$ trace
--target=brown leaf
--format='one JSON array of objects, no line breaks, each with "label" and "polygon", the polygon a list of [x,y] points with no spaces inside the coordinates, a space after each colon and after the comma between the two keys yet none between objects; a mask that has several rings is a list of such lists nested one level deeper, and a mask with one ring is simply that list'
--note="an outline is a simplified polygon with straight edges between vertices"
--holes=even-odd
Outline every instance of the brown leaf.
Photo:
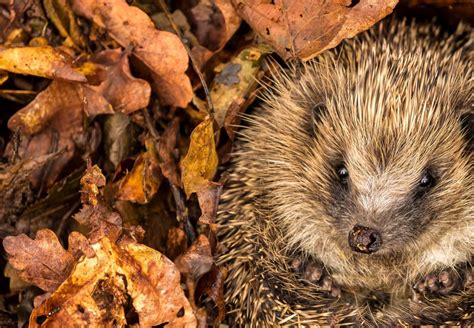
[{"label": "brown leaf", "polygon": [[216,51],[220,50],[236,31],[240,25],[241,19],[237,14],[230,0],[218,0],[214,1],[206,0],[202,0],[195,6],[191,8],[189,16],[195,28],[193,30],[200,44],[212,51]]},{"label": "brown leaf", "polygon": [[192,131],[189,149],[185,157],[181,162],[182,180],[187,197],[189,198],[191,194],[207,187],[209,182],[213,177],[217,169],[218,161],[217,153],[215,147],[213,124],[213,120],[207,118]]},{"label": "brown leaf", "polygon": [[[18,154],[21,159],[33,158],[47,154],[57,150],[65,150],[53,161],[49,173],[44,179],[49,187],[54,182],[74,155],[77,146],[83,147],[90,145],[96,146],[89,136],[91,130],[84,127],[84,113],[91,116],[103,113],[111,113],[112,109],[106,100],[86,85],[70,82],[55,80],[29,104],[14,114],[8,122],[9,129],[13,131],[19,130],[23,136],[19,147]],[[36,172],[31,180],[36,187],[42,179],[41,172]]]},{"label": "brown leaf", "polygon": [[186,252],[175,259],[175,263],[180,272],[185,275],[187,284],[189,291],[189,298],[192,305],[196,308],[194,297],[196,286],[200,278],[210,270],[214,262],[209,241],[204,235],[199,235],[196,240]]},{"label": "brown leaf", "polygon": [[77,23],[68,0],[44,0],[43,5],[47,15],[50,19],[61,35],[66,38],[65,43],[69,45],[73,45],[82,49],[85,45],[84,37]]},{"label": "brown leaf", "polygon": [[105,204],[106,203],[103,196],[103,191],[106,181],[99,167],[95,165],[91,167],[89,162],[88,167],[84,175],[81,179],[81,199],[83,206],[81,210],[74,217],[75,220],[91,230],[89,234],[89,241],[96,242],[106,235],[111,240],[117,240],[122,230],[122,220],[119,214],[109,209]]},{"label": "brown leaf", "polygon": [[176,163],[173,155],[175,148],[180,125],[179,126],[180,121],[179,118],[174,118],[172,122],[168,126],[160,137],[159,148],[158,152],[160,160],[160,167],[163,174],[171,183],[177,186],[182,186],[181,181]]},{"label": "brown leaf", "polygon": [[191,101],[193,94],[190,81],[185,72],[188,67],[188,58],[185,48],[177,36],[171,33],[157,30],[148,15],[136,7],[130,6],[123,0],[74,0],[73,10],[91,20],[100,27],[105,28],[111,37],[124,47],[133,46],[133,53],[151,72],[155,85],[155,89],[164,105],[184,107]]},{"label": "brown leaf", "polygon": [[[196,319],[180,285],[180,276],[173,263],[156,251],[127,238],[123,239],[117,244],[105,237],[91,246],[95,252],[95,256],[91,258],[84,257],[79,260],[70,275],[52,295],[33,310],[30,320],[30,327],[39,327],[38,318],[46,318],[41,327],[60,327],[69,326],[73,323],[78,323],[82,326],[99,327],[124,326],[128,323],[125,317],[127,308],[132,305],[139,318],[140,327],[148,327],[160,325],[167,323],[166,327],[196,327]],[[132,303],[127,306],[129,297]]]},{"label": "brown leaf", "polygon": [[30,175],[36,170],[43,167],[51,160],[60,155],[56,153],[41,156],[37,158],[21,161],[13,165],[2,167],[0,164],[0,222],[3,222],[11,217],[16,217],[35,199],[30,184]]},{"label": "brown leaf", "polygon": [[267,42],[273,46],[280,56],[286,59],[294,57],[308,60],[325,50],[337,46],[343,39],[352,37],[358,33],[365,30],[387,15],[391,13],[398,0],[362,0],[357,2],[349,0],[326,1],[320,0],[316,1],[312,0],[292,1],[276,0],[271,2],[263,0],[232,0],[240,16]]},{"label": "brown leaf", "polygon": [[105,206],[100,204],[96,206],[85,205],[78,213],[74,215],[74,219],[82,225],[91,229],[89,233],[89,239],[93,244],[105,236],[114,241],[117,240],[122,232],[122,220],[119,214],[110,210]]},{"label": "brown leaf", "polygon": [[73,256],[76,261],[84,254],[87,258],[91,258],[95,256],[95,252],[88,240],[85,236],[80,233],[76,231],[72,231],[68,238],[68,245],[69,249],[68,250]]},{"label": "brown leaf", "polygon": [[90,205],[95,206],[99,203],[98,197],[101,193],[101,189],[106,185],[106,179],[97,165],[92,166],[88,162],[88,166],[83,176],[80,180],[81,190],[81,201],[83,205]]},{"label": "brown leaf", "polygon": [[[261,66],[265,57],[269,52],[269,49],[263,46],[250,47],[243,50],[235,57],[231,59],[228,63],[223,64],[215,69],[218,73],[211,84],[211,91],[210,95],[214,105],[215,113],[214,117],[219,127],[223,127],[227,112],[236,103],[244,104],[243,99],[247,98],[256,89],[258,75],[261,71]],[[246,109],[241,107],[240,112]]]},{"label": "brown leaf", "polygon": [[106,50],[99,53],[92,59],[93,63],[102,68],[103,72],[102,82],[97,86],[91,86],[91,88],[104,97],[112,106],[115,112],[121,112],[127,114],[146,107],[149,102],[151,91],[149,84],[144,80],[135,78],[131,75],[128,58],[128,51],[123,52],[119,49],[113,50]]},{"label": "brown leaf", "polygon": [[224,283],[227,273],[225,269],[213,265],[210,271],[203,276],[200,280],[196,292],[197,296],[200,301],[207,300],[209,297],[213,304],[208,305],[213,309],[217,309],[217,311],[209,311],[212,313],[217,312],[215,317],[209,324],[214,327],[218,327],[220,323],[221,323],[225,316],[224,286]]},{"label": "brown leaf", "polygon": [[37,286],[45,291],[54,291],[67,277],[72,269],[74,262],[73,256],[62,247],[57,237],[51,230],[45,229],[38,231],[34,240],[23,234],[14,237],[12,236],[6,237],[3,241],[3,245],[7,254],[9,262],[19,273],[20,278]]},{"label": "brown leaf", "polygon": [[208,188],[203,188],[197,192],[197,195],[202,215],[199,218],[199,223],[204,224],[213,224],[215,221],[219,199],[222,189],[222,184],[213,182],[209,182]]},{"label": "brown leaf", "polygon": [[24,47],[5,49],[0,49],[0,69],[15,73],[39,76],[52,79],[56,78],[71,81],[86,82],[86,77],[75,71],[71,65],[72,60],[65,54],[49,46],[42,47]]},{"label": "brown leaf", "polygon": [[172,260],[173,260],[186,251],[187,247],[187,239],[186,234],[182,228],[173,227],[168,230],[166,250],[166,255]]},{"label": "brown leaf", "polygon": [[180,272],[184,274],[189,275],[194,281],[198,281],[203,275],[209,271],[213,263],[213,258],[209,241],[204,235],[199,235],[195,242],[191,246],[187,251],[176,259],[175,262]]},{"label": "brown leaf", "polygon": [[122,113],[117,113],[112,115],[108,115],[104,118],[103,135],[103,146],[106,159],[108,160],[104,166],[104,170],[114,171],[122,161],[129,157],[139,142],[137,136],[139,132],[139,128],[134,124],[132,122],[130,116]]},{"label": "brown leaf", "polygon": [[149,139],[146,141],[147,151],[140,154],[135,161],[132,171],[128,173],[125,177],[120,180],[119,185],[119,189],[116,195],[117,200],[126,200],[143,204],[148,203],[157,192],[162,180],[161,170],[159,165],[155,147],[153,140]]}]

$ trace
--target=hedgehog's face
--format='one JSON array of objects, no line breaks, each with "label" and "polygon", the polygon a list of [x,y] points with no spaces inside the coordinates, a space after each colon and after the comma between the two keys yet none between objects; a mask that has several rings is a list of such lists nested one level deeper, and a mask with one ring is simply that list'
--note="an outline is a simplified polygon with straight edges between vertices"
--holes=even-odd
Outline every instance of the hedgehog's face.
[{"label": "hedgehog's face", "polygon": [[[453,227],[472,229],[470,209],[473,190],[471,172],[470,153],[466,150],[467,142],[458,117],[449,113],[431,117],[416,112],[404,113],[400,111],[392,116],[382,119],[376,115],[356,118],[358,113],[340,114],[336,117],[321,116],[316,124],[317,132],[310,147],[311,154],[303,165],[310,176],[308,182],[315,193],[308,201],[314,209],[315,230],[321,228],[327,231],[328,238],[320,244],[315,252],[321,252],[321,244],[330,249],[332,254],[345,254],[352,257],[366,257],[368,253],[374,258],[401,254],[419,256],[430,247],[437,247],[435,253],[449,253],[453,247]],[[437,242],[446,239],[449,234],[451,244],[441,245]]]}]

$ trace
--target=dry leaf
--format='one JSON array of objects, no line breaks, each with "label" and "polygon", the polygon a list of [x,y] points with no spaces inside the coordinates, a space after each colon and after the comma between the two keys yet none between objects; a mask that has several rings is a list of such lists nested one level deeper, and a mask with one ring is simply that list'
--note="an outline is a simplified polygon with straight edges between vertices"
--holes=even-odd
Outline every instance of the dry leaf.
[{"label": "dry leaf", "polygon": [[[33,192],[30,186],[30,177],[33,172],[39,168],[43,168],[48,162],[58,156],[60,154],[48,154],[33,159],[21,161],[13,165],[2,167],[0,164],[0,221],[2,226],[4,222],[3,220],[7,220],[11,217],[17,219],[17,215],[21,213],[34,199]],[[0,229],[4,231],[8,229]]]},{"label": "dry leaf", "polygon": [[[174,11],[172,15],[175,22],[179,27],[183,36],[191,45],[191,52],[194,59],[198,64],[199,67],[203,67],[206,63],[215,53],[220,51],[234,34],[240,26],[241,19],[237,14],[230,0],[203,0],[199,1],[189,0],[184,0],[172,4],[178,9]],[[162,26],[167,27],[166,18],[159,13],[154,16],[158,26]],[[184,13],[187,17],[182,17]]]},{"label": "dry leaf", "polygon": [[193,7],[187,12],[193,26],[194,26],[193,31],[201,45],[214,52],[219,51],[232,36],[240,25],[241,19],[237,14],[230,0],[202,0]]},{"label": "dry leaf", "polygon": [[73,45],[82,49],[85,45],[84,37],[76,22],[76,20],[69,2],[68,0],[44,0],[43,5],[47,15],[53,23],[56,28],[61,35],[66,38],[65,43],[69,45]]},{"label": "dry leaf", "polygon": [[202,224],[214,224],[217,212],[217,208],[220,196],[222,189],[222,184],[213,182],[209,182],[208,186],[197,191],[197,195],[201,212],[198,222]]},{"label": "dry leaf", "polygon": [[[77,147],[84,148],[90,146],[90,152],[94,151],[98,145],[99,140],[95,140],[89,135],[95,130],[87,129],[84,125],[85,114],[91,118],[100,114],[113,113],[114,109],[128,113],[144,107],[148,104],[150,95],[150,87],[146,81],[133,78],[130,73],[126,52],[122,53],[118,50],[100,52],[94,60],[103,74],[95,74],[94,78],[100,82],[98,86],[55,80],[28,105],[13,115],[8,122],[8,127],[14,131],[19,130],[22,135],[31,136],[31,138],[23,138],[19,150],[19,158],[26,159],[43,155],[58,150],[65,150],[54,162],[46,179],[48,187],[53,183],[74,155]],[[32,180],[34,185],[38,185],[41,172],[37,172]],[[87,152],[83,151],[83,155],[87,156]]]},{"label": "dry leaf", "polygon": [[[31,240],[25,235],[4,238],[4,247],[9,257],[9,262],[18,271],[21,278],[38,286],[44,290],[50,292],[35,299],[35,308],[30,316],[29,327],[125,327],[133,324],[126,315],[130,312],[137,314],[139,320],[134,323],[144,327],[163,325],[170,327],[196,327],[196,318],[192,308],[180,286],[180,274],[173,263],[157,251],[136,242],[144,235],[143,229],[136,227],[129,229],[129,235],[121,234],[121,220],[117,213],[109,211],[104,204],[103,189],[106,181],[98,167],[89,165],[81,181],[84,206],[81,212],[75,218],[92,229],[89,239],[76,232],[69,235],[70,251],[65,251],[52,231],[45,229],[38,232],[36,240]],[[99,234],[96,228],[107,226],[111,229],[102,229]]]},{"label": "dry leaf", "polygon": [[80,181],[81,187],[81,201],[83,205],[90,205],[94,206],[98,205],[99,201],[98,197],[101,193],[101,189],[106,185],[106,179],[97,165],[92,166],[88,162],[88,167]]},{"label": "dry leaf", "polygon": [[232,0],[240,16],[267,42],[273,46],[280,56],[286,59],[295,57],[308,60],[325,50],[337,46],[343,39],[353,37],[358,33],[367,29],[387,15],[391,13],[398,0],[362,0],[358,1],[346,0],[329,1],[315,0],[288,1],[284,0],[267,1],[263,0]]},{"label": "dry leaf", "polygon": [[213,309],[213,311],[207,311],[212,313],[216,313],[215,317],[209,324],[217,328],[224,319],[225,315],[224,284],[227,273],[225,269],[213,265],[210,271],[203,276],[200,280],[197,287],[196,292],[198,299],[199,303],[208,302],[208,299],[212,300],[212,303],[207,306]]},{"label": "dry leaf", "polygon": [[24,47],[5,49],[0,49],[0,69],[15,73],[22,74],[32,75],[54,79],[61,79],[71,81],[86,82],[86,77],[74,70],[71,64],[72,60],[65,54],[49,46],[43,47]]},{"label": "dry leaf", "polygon": [[194,299],[195,289],[200,278],[210,270],[214,262],[209,241],[204,235],[200,235],[187,251],[176,258],[174,262],[181,273],[185,275],[187,284],[189,291],[189,298],[191,303],[196,308]]},{"label": "dry leaf", "polygon": [[214,176],[217,169],[218,161],[217,153],[215,147],[213,124],[213,120],[207,118],[192,131],[189,149],[185,157],[181,162],[182,180],[187,197],[189,198],[191,194],[200,190],[208,187],[209,182]]},{"label": "dry leaf", "polygon": [[147,151],[138,156],[134,164],[132,171],[128,173],[119,183],[119,189],[116,195],[117,200],[125,200],[144,204],[148,203],[157,192],[161,182],[162,176],[153,140],[149,139],[146,141]]},{"label": "dry leaf", "polygon": [[181,182],[177,166],[174,157],[174,152],[175,148],[180,125],[179,126],[180,121],[179,118],[175,118],[168,126],[160,137],[159,148],[158,152],[160,160],[160,167],[163,174],[171,183],[177,186],[181,186]]},{"label": "dry leaf", "polygon": [[148,247],[138,244],[127,238],[123,239],[117,244],[105,237],[91,245],[96,255],[91,258],[83,257],[78,261],[70,275],[56,291],[47,299],[34,309],[30,319],[30,327],[39,327],[38,322],[42,322],[41,327],[70,327],[74,323],[84,327],[125,327],[127,323],[126,316],[126,311],[131,308],[138,314],[140,327],[148,327],[166,324],[166,327],[196,327],[196,321],[193,311],[180,286],[180,276],[173,263],[158,252]]},{"label": "dry leaf", "polygon": [[[44,179],[48,186],[52,185],[65,167],[73,157],[77,146],[84,148],[88,146],[92,152],[98,145],[98,140],[91,137],[90,134],[93,130],[84,127],[84,113],[91,116],[103,113],[112,113],[112,109],[106,100],[86,85],[70,82],[55,80],[29,104],[14,114],[8,122],[9,129],[13,131],[20,131],[23,136],[19,148],[18,154],[21,159],[35,158],[59,150],[64,150],[53,162],[49,173]],[[32,179],[33,185],[38,186],[41,180],[41,172],[36,172]]]},{"label": "dry leaf", "polygon": [[49,292],[56,290],[61,283],[66,279],[72,269],[74,262],[73,256],[62,247],[57,237],[51,230],[45,229],[38,231],[34,240],[30,239],[27,235],[23,234],[14,237],[10,235],[3,240],[3,245],[8,256],[9,263],[18,271],[20,278],[37,286],[43,290]]},{"label": "dry leaf", "polygon": [[91,86],[91,88],[104,97],[112,106],[115,112],[121,112],[127,114],[146,107],[149,102],[151,91],[149,84],[144,80],[135,78],[131,75],[128,58],[129,51],[122,52],[119,48],[114,50],[106,50],[99,53],[91,60],[95,65],[101,68],[100,77],[97,78],[102,82],[97,86]]},{"label": "dry leaf", "polygon": [[176,264],[181,273],[185,274],[192,278],[196,282],[206,273],[210,270],[213,263],[213,258],[212,256],[210,244],[207,238],[203,235],[199,235],[195,242],[191,246],[186,252],[178,257],[175,261]]},{"label": "dry leaf", "polygon": [[112,115],[107,115],[104,120],[103,133],[103,145],[105,156],[108,161],[105,165],[111,171],[115,170],[123,160],[124,160],[131,154],[133,150],[138,144],[137,136],[139,131],[138,127],[132,123],[129,116],[122,113],[117,113]]},{"label": "dry leaf", "polygon": [[88,161],[88,166],[83,177],[81,179],[81,202],[84,204],[79,213],[74,215],[74,219],[84,226],[90,229],[89,238],[90,242],[96,242],[105,236],[112,240],[117,240],[122,231],[122,220],[119,214],[109,209],[106,205],[103,194],[103,190],[106,182],[105,177],[97,165],[92,166]]},{"label": "dry leaf", "polygon": [[187,247],[187,239],[186,234],[182,228],[173,227],[168,230],[166,249],[166,255],[172,260],[173,260],[186,251]]},{"label": "dry leaf", "polygon": [[[258,78],[265,55],[269,53],[269,49],[263,46],[250,47],[241,51],[237,56],[231,59],[231,61],[216,68],[219,73],[215,77],[211,85],[211,90],[210,95],[214,105],[215,113],[214,117],[219,127],[223,127],[228,110],[237,104],[243,105],[246,102],[242,100],[248,98],[251,93],[256,89]],[[245,110],[242,106],[238,106],[241,112]]]},{"label": "dry leaf", "polygon": [[106,29],[110,36],[124,47],[134,46],[133,53],[151,72],[155,84],[155,89],[164,105],[184,107],[191,101],[193,94],[190,81],[185,72],[188,67],[188,57],[185,49],[178,37],[171,33],[157,30],[148,15],[136,7],[130,6],[123,0],[74,0],[73,9],[79,14],[86,17],[99,26]]}]

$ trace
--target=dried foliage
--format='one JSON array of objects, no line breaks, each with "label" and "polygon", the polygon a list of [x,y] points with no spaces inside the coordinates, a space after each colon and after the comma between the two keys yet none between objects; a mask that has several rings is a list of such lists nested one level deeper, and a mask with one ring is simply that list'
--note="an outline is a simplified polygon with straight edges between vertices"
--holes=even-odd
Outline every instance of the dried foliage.
[{"label": "dried foliage", "polygon": [[4,270],[3,284],[10,282],[10,292],[0,295],[0,325],[41,327],[52,326],[140,326],[193,327],[216,326],[225,321],[224,286],[226,269],[215,264],[214,257],[219,250],[215,220],[218,202],[225,180],[220,167],[229,160],[241,115],[255,99],[259,85],[270,68],[264,59],[274,51],[284,59],[308,59],[369,27],[392,11],[397,1],[295,1],[181,0],[176,1],[74,0],[15,1],[1,3],[0,94],[3,108],[0,112],[0,195],[0,233],[8,263]]}]

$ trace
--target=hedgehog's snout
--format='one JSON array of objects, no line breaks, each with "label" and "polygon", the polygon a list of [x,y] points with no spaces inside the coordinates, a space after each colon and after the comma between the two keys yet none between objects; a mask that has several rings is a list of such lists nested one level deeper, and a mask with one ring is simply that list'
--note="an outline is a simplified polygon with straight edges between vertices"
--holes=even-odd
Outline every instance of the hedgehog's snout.
[{"label": "hedgehog's snout", "polygon": [[382,238],[380,232],[372,228],[367,227],[359,225],[355,225],[349,233],[349,240],[348,238],[349,245],[353,251],[364,253],[368,254],[373,253],[379,250],[382,244]]}]

